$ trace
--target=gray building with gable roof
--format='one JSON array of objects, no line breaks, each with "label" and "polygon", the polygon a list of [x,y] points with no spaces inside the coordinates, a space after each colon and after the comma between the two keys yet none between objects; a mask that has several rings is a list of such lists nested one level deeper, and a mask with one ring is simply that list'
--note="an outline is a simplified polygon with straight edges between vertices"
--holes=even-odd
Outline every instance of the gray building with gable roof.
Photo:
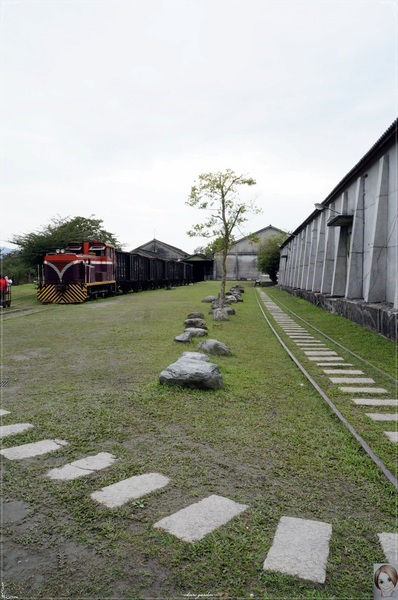
[{"label": "gray building with gable roof", "polygon": [[[270,225],[252,234],[257,237],[257,241],[252,241],[251,236],[246,236],[235,242],[232,246],[227,257],[227,280],[255,280],[261,278],[269,279],[260,272],[257,265],[257,256],[261,244],[274,235],[286,234],[286,232]],[[221,279],[222,273],[221,253],[216,253],[214,257],[213,279]]]}]

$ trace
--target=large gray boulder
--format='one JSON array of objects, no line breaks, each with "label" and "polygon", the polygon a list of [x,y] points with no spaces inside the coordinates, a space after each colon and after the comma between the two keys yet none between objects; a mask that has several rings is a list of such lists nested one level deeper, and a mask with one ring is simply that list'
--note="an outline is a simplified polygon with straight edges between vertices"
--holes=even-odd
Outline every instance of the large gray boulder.
[{"label": "large gray boulder", "polygon": [[209,303],[213,302],[213,301],[217,300],[217,297],[213,296],[208,296],[204,298],[203,297],[202,302]]},{"label": "large gray boulder", "polygon": [[220,389],[224,386],[221,374],[218,368],[215,364],[201,360],[181,357],[175,362],[168,366],[165,370],[160,373],[160,383],[163,385],[173,385],[185,387],[205,389]]},{"label": "large gray boulder", "polygon": [[200,352],[184,352],[178,360],[184,359],[189,360],[200,360],[206,362],[210,360],[210,359],[207,355]]},{"label": "large gray boulder", "polygon": [[187,319],[192,319],[197,318],[204,319],[204,313],[202,312],[192,312],[187,315]]},{"label": "large gray boulder", "polygon": [[201,328],[190,327],[185,329],[185,333],[190,333],[191,335],[191,337],[203,337],[208,335],[208,333],[207,329]]},{"label": "large gray boulder", "polygon": [[226,312],[225,308],[217,308],[213,310],[213,320],[218,321],[228,321],[229,319],[227,311]]},{"label": "large gray boulder", "polygon": [[225,344],[215,339],[206,339],[198,344],[197,348],[214,355],[232,355],[232,350]]},{"label": "large gray boulder", "polygon": [[[235,315],[236,313],[235,309],[231,306],[230,305],[226,305],[222,310],[228,315]],[[215,309],[211,308],[208,313],[209,315],[213,315]],[[216,308],[218,308],[217,306]]]},{"label": "large gray boulder", "polygon": [[175,337],[174,340],[175,341],[181,343],[190,343],[192,338],[192,334],[189,332],[186,331],[181,334]]},{"label": "large gray boulder", "polygon": [[235,285],[230,288],[230,293],[234,293],[237,292],[241,294],[245,292],[245,290],[243,286],[237,285]]},{"label": "large gray boulder", "polygon": [[189,318],[184,321],[185,326],[188,328],[192,327],[196,328],[200,328],[207,329],[205,322],[203,318]]}]

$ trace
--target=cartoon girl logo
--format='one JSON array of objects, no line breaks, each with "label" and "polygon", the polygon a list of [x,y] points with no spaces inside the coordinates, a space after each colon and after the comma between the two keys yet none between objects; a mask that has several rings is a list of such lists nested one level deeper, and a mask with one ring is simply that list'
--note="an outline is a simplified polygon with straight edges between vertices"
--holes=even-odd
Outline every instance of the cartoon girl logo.
[{"label": "cartoon girl logo", "polygon": [[398,572],[393,566],[388,564],[384,564],[377,569],[374,574],[374,584],[377,591],[375,589],[375,598],[392,598],[397,597],[397,592],[396,588],[398,581]]}]

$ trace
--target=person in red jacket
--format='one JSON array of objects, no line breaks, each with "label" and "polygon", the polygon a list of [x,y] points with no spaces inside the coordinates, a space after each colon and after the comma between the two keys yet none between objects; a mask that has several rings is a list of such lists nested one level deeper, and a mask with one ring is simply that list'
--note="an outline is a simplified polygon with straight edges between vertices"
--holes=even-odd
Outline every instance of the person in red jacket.
[{"label": "person in red jacket", "polygon": [[5,302],[5,298],[6,294],[8,291],[8,285],[7,281],[3,275],[0,275],[0,306],[4,307],[6,306]]},{"label": "person in red jacket", "polygon": [[0,275],[0,292],[6,292],[8,289],[8,284],[6,278],[2,275]]}]

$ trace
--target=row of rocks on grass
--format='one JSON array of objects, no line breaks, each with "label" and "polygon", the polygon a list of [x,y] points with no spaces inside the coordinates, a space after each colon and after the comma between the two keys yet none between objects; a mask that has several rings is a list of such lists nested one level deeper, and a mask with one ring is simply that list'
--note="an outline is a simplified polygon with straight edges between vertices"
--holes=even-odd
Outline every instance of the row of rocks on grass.
[{"label": "row of rocks on grass", "polygon": [[235,315],[236,313],[235,309],[231,305],[239,302],[243,302],[242,294],[244,293],[244,287],[236,285],[231,288],[226,294],[224,302],[222,306],[220,306],[220,302],[218,297],[212,296],[208,296],[201,300],[203,302],[211,304],[210,314],[212,314],[215,321],[225,321],[229,320],[229,315]]},{"label": "row of rocks on grass", "polygon": [[[217,365],[209,362],[209,357],[201,352],[184,352],[178,360],[168,366],[160,375],[160,384],[206,389],[220,389],[224,387],[222,376]],[[194,337],[207,337],[208,331],[203,312],[191,312],[184,322],[185,328],[184,332],[173,339],[177,342],[190,343]],[[215,355],[231,355],[232,351],[226,344],[215,339],[207,339],[200,342],[197,346],[198,350]],[[214,320],[228,320],[230,314],[235,314],[235,310],[228,305],[220,308],[218,299],[213,296],[209,296],[201,301],[212,303],[211,312]],[[244,291],[241,286],[233,286],[227,296],[229,303],[243,301],[241,296]]]}]

